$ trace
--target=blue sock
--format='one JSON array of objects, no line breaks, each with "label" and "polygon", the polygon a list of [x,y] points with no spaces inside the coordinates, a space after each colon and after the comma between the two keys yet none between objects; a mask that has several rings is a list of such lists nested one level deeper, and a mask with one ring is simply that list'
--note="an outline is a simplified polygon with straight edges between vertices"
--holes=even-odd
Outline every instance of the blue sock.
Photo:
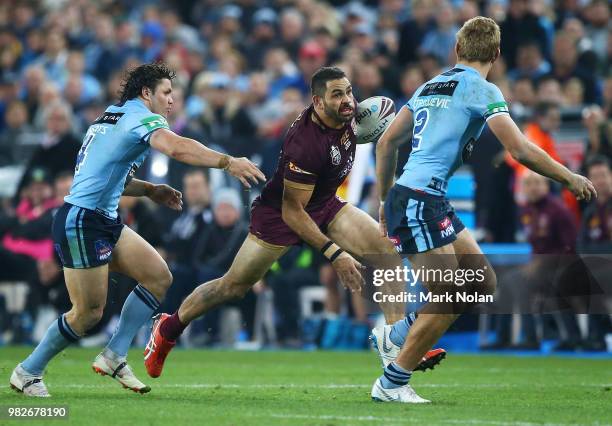
[{"label": "blue sock", "polygon": [[398,388],[407,384],[411,378],[412,372],[405,370],[394,362],[392,362],[385,368],[383,374],[380,378],[381,382],[383,388],[390,389]]},{"label": "blue sock", "polygon": [[118,325],[113,335],[106,348],[120,357],[125,357],[132,342],[137,332],[146,321],[151,318],[153,313],[159,306],[159,302],[151,292],[139,284],[138,284],[128,296],[123,306]]},{"label": "blue sock", "polygon": [[43,337],[41,341],[31,354],[21,364],[22,368],[32,375],[42,375],[46,366],[51,359],[60,352],[72,343],[77,342],[80,337],[72,329],[68,324],[64,314],[51,324]]},{"label": "blue sock", "polygon": [[398,321],[392,325],[392,329],[389,335],[389,337],[392,343],[402,348],[409,330],[412,325],[416,319],[417,315],[415,312],[412,312],[403,319]]}]

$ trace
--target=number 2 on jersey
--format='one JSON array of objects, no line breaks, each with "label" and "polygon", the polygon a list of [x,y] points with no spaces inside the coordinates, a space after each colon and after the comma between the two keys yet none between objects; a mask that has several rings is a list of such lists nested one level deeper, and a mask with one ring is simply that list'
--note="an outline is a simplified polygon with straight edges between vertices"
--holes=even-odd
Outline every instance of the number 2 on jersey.
[{"label": "number 2 on jersey", "polygon": [[78,153],[76,160],[75,170],[75,174],[79,172],[81,166],[85,159],[87,155],[87,150],[90,144],[93,140],[97,133],[88,132],[85,137],[82,145]]},{"label": "number 2 on jersey", "polygon": [[427,108],[424,108],[417,111],[415,116],[414,123],[415,123],[413,131],[412,148],[413,151],[419,150],[421,145],[422,137],[421,135],[425,128],[427,124],[429,117],[429,112]]}]

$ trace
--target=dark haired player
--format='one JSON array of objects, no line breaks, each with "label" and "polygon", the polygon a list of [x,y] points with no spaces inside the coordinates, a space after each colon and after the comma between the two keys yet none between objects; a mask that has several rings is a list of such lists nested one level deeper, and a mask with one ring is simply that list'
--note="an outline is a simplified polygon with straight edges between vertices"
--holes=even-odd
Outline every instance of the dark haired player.
[{"label": "dark haired player", "polygon": [[[360,273],[361,265],[352,255],[361,258],[368,253],[391,254],[398,256],[389,240],[379,235],[377,223],[364,212],[336,197],[337,188],[349,173],[354,162],[356,138],[354,127],[355,102],[350,82],[340,68],[326,67],[318,70],[311,79],[312,104],[298,116],[286,134],[275,173],[253,204],[250,231],[228,272],[222,277],[200,285],[185,300],[174,315],[162,314],[154,322],[151,338],[145,350],[145,365],[151,377],[158,377],[162,372],[165,358],[186,326],[193,320],[226,301],[244,295],[292,245],[304,242],[319,250],[328,258],[344,285],[354,291],[359,291],[364,281]],[[403,317],[403,306],[383,306],[387,322]]]},{"label": "dark haired player", "polygon": [[237,159],[206,148],[197,141],[179,136],[170,130],[165,118],[173,105],[171,81],[175,74],[162,63],[141,65],[128,73],[119,104],[110,106],[88,129],[76,161],[74,182],[64,204],[57,212],[53,226],[54,246],[64,266],[64,276],[73,307],[52,323],[40,343],[30,355],[14,369],[10,379],[11,387],[27,396],[44,397],[50,396],[42,380],[43,372],[50,360],[70,344],[76,342],[100,320],[106,300],[109,271],[117,271],[134,279],[139,283],[125,301],[117,328],[109,343],[96,358],[92,366],[97,373],[111,376],[127,388],[140,393],[150,392],[150,388],[137,379],[126,362],[127,351],[137,331],[151,317],[172,281],[172,276],[164,260],[144,239],[122,223],[117,213],[120,196],[145,196],[158,203],[179,211],[182,205],[181,193],[166,185],[156,185],[131,178],[152,147],[180,161],[196,166],[222,168],[249,186],[248,180],[255,182],[266,179],[255,165],[245,158]]}]

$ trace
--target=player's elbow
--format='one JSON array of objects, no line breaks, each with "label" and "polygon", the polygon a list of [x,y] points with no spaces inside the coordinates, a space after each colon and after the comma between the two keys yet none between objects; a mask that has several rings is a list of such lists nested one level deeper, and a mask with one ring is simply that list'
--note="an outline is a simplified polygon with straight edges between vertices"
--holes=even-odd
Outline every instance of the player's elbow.
[{"label": "player's elbow", "polygon": [[530,152],[529,145],[529,141],[522,141],[508,148],[510,154],[513,159],[522,164],[524,164],[529,158]]}]

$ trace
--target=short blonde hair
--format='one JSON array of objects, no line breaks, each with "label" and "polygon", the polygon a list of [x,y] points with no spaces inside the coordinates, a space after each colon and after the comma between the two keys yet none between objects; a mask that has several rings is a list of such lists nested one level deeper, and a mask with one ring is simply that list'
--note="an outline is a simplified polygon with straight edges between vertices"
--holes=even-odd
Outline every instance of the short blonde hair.
[{"label": "short blonde hair", "polygon": [[457,34],[457,55],[459,60],[464,60],[470,62],[476,62],[487,63],[492,62],[496,59],[498,50],[500,46],[500,29],[496,22],[490,18],[479,16],[466,21]]}]

